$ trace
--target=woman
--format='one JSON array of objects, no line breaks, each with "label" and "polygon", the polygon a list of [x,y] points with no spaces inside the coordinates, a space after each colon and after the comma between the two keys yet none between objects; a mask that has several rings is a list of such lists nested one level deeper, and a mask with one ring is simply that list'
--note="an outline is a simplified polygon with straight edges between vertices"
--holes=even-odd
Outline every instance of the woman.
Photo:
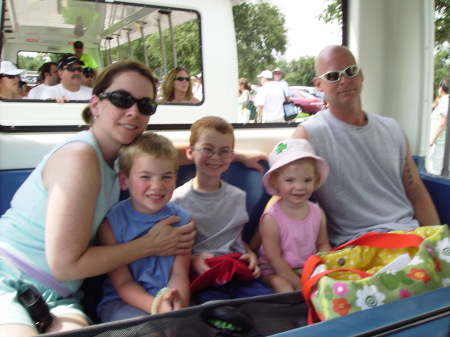
[{"label": "woman", "polygon": [[238,122],[241,123],[248,123],[250,118],[250,110],[245,108],[246,105],[250,99],[250,95],[251,87],[246,78],[241,78],[238,82],[239,93],[238,102]]},{"label": "woman", "polygon": [[81,132],[51,150],[16,193],[11,203],[11,207],[0,220],[0,307],[4,309],[0,318],[0,336],[26,336],[38,334],[35,324],[18,300],[18,293],[33,286],[42,296],[54,317],[52,323],[40,332],[58,332],[82,327],[89,324],[87,316],[82,312],[76,294],[84,278],[106,273],[148,255],[169,255],[189,253],[195,236],[193,223],[176,229],[169,225],[178,220],[172,217],[162,221],[146,235],[127,243],[107,246],[90,246],[99,225],[109,208],[118,200],[119,191],[114,164],[122,145],[130,143],[146,129],[150,116],[156,111],[154,80],[150,70],[137,61],[121,61],[108,66],[99,76],[94,86],[90,104],[83,112],[83,118],[90,127],[88,131]]},{"label": "woman", "polygon": [[171,71],[165,78],[164,82],[162,86],[162,97],[161,102],[184,103],[199,103],[199,100],[193,96],[192,85],[190,80],[190,76],[189,72],[186,68],[178,66]]},{"label": "woman", "polygon": [[17,67],[12,63],[8,61],[1,61],[0,68],[0,98],[7,99],[20,99],[23,97],[21,93],[21,89],[19,88],[20,76],[25,70],[21,69],[17,69]]}]

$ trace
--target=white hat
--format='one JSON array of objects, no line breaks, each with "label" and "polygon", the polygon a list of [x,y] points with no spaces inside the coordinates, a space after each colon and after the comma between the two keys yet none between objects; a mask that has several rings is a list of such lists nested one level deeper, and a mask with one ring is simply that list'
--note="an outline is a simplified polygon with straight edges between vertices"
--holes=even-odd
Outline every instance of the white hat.
[{"label": "white hat", "polygon": [[269,164],[270,168],[263,178],[263,183],[268,194],[277,195],[277,190],[272,186],[270,176],[275,170],[296,160],[304,158],[313,158],[316,164],[316,168],[319,174],[319,181],[315,187],[316,190],[326,181],[329,171],[329,167],[326,161],[322,158],[316,155],[309,141],[302,139],[289,138],[278,143],[269,155]]},{"label": "white hat", "polygon": [[0,74],[5,75],[11,75],[16,76],[21,74],[26,71],[23,69],[17,69],[17,68],[12,62],[8,61],[1,61],[0,70]]},{"label": "white hat", "polygon": [[262,73],[257,76],[258,78],[263,77],[268,79],[272,79],[273,76],[271,71],[267,70],[264,70]]}]

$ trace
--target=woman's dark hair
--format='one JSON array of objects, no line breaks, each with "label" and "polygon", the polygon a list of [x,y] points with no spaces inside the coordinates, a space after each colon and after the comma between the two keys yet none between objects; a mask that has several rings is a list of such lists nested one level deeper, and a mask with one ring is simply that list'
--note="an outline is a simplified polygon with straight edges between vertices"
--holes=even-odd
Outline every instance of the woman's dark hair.
[{"label": "woman's dark hair", "polygon": [[[156,91],[155,80],[150,69],[145,65],[139,61],[131,60],[124,61],[119,61],[112,64],[106,67],[96,78],[93,85],[92,92],[93,95],[98,95],[106,91],[112,84],[116,76],[117,76],[125,72],[135,71],[146,78],[152,83],[153,89],[153,97],[156,98]],[[92,125],[93,117],[89,104],[82,112],[82,118],[88,125]]]}]

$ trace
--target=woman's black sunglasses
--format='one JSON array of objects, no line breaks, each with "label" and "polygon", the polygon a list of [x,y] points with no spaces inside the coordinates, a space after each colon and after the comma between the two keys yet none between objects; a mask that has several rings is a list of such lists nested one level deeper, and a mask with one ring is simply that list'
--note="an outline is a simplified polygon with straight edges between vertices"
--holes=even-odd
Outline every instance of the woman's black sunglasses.
[{"label": "woman's black sunglasses", "polygon": [[101,93],[97,96],[102,99],[108,99],[111,103],[117,107],[122,108],[130,108],[133,104],[137,103],[138,109],[140,113],[144,115],[149,116],[153,115],[156,111],[157,103],[152,100],[148,98],[137,99],[127,92],[125,91],[115,91],[111,92],[107,92]]}]

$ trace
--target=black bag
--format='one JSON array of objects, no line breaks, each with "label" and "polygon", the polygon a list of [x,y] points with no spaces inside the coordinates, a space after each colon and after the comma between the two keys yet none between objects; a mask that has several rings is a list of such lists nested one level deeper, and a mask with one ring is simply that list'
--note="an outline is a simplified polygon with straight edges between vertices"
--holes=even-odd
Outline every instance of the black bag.
[{"label": "black bag", "polygon": [[295,119],[297,117],[298,113],[296,108],[294,102],[285,102],[287,101],[283,102],[284,118],[285,121],[291,121]]},{"label": "black bag", "polygon": [[20,302],[25,308],[35,323],[37,328],[40,333],[43,333],[52,322],[53,318],[46,304],[41,296],[34,286],[31,285],[31,284],[19,292],[18,298]]},{"label": "black bag", "polygon": [[257,109],[256,108],[253,102],[249,99],[247,102],[247,103],[244,108],[248,109],[250,111],[250,115],[249,119],[251,120],[255,120],[256,118]]}]

